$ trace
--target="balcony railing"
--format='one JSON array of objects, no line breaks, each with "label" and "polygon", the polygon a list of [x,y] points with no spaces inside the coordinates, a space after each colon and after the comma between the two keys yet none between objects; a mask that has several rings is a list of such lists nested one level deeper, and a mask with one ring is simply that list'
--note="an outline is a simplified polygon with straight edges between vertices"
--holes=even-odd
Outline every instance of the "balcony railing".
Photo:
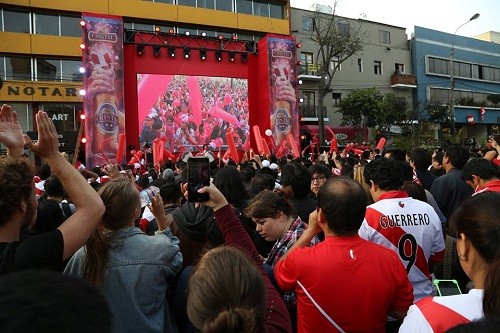
[{"label": "balcony railing", "polygon": [[414,75],[398,74],[395,74],[391,75],[391,87],[394,88],[416,88],[416,79]]},{"label": "balcony railing", "polygon": [[298,75],[317,76],[316,72],[317,74],[318,65],[314,64],[303,64],[305,65],[301,65],[298,70]]},{"label": "balcony railing", "polygon": [[[300,117],[303,118],[318,118],[319,111],[319,107],[317,106],[307,106],[303,105],[299,107]],[[322,111],[323,118],[327,118],[327,111],[326,106],[323,106]]]}]

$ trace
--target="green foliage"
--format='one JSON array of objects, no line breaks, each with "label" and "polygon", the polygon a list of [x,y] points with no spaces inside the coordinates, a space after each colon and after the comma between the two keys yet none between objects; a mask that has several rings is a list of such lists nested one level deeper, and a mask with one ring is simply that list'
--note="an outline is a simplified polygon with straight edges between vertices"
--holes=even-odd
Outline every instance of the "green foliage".
[{"label": "green foliage", "polygon": [[445,105],[435,100],[430,100],[425,102],[424,109],[426,112],[426,117],[423,117],[431,122],[438,122],[445,123],[449,124],[450,120],[450,113],[448,105]]},{"label": "green foliage", "polygon": [[347,97],[341,100],[338,112],[342,114],[342,125],[346,125],[366,127],[377,127],[383,130],[394,124],[400,124],[404,126],[411,123],[407,121],[414,119],[410,108],[406,100],[398,98],[395,94],[389,93],[383,96],[375,87],[366,89],[357,89],[350,92]]},{"label": "green foliage", "polygon": [[500,102],[500,94],[490,94],[486,96],[487,101],[488,101],[495,105],[495,108]]}]

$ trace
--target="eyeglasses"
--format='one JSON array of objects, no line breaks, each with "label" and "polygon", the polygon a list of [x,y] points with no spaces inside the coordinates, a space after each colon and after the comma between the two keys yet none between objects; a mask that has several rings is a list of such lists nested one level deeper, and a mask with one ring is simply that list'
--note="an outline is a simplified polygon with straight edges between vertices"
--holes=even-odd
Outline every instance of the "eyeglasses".
[{"label": "eyeglasses", "polygon": [[326,178],[323,174],[322,176],[312,177],[311,179],[311,183],[314,183],[315,181],[319,183],[322,182],[323,182],[327,179]]}]

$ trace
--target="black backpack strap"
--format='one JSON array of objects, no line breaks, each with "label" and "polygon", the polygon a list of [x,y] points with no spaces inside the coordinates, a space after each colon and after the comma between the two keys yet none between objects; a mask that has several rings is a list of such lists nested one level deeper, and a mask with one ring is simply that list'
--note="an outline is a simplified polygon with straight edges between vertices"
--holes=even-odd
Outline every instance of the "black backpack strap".
[{"label": "black backpack strap", "polygon": [[72,210],[71,212],[70,204],[65,200],[63,200],[60,204],[64,218],[66,219],[72,215]]}]

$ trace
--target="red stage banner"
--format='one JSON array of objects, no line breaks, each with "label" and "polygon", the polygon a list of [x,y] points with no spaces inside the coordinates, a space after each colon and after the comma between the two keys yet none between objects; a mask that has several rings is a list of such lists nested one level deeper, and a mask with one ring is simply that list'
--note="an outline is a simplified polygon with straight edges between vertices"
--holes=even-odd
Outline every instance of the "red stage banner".
[{"label": "red stage banner", "polygon": [[82,62],[85,69],[84,80],[84,87],[86,94],[83,99],[83,107],[86,115],[85,126],[85,135],[87,139],[86,156],[86,163],[90,168],[107,163],[115,163],[120,156],[123,160],[123,153],[118,154],[119,137],[125,133],[123,62],[123,22],[121,17],[84,13],[82,18],[85,23],[83,27],[83,43]]},{"label": "red stage banner", "polygon": [[[265,98],[261,98],[260,107],[269,109],[270,118],[269,122],[275,149],[272,153],[279,155],[283,155],[291,153],[295,155],[297,151],[296,147],[300,146],[299,135],[299,118],[297,101],[296,48],[296,40],[290,37],[282,37],[273,35],[269,35],[259,42],[259,50],[265,50],[264,56],[268,59],[261,58],[260,65],[267,64],[267,69],[265,73],[262,69],[259,73],[263,82],[269,82],[269,99]],[[286,144],[281,144],[286,140]]]}]

